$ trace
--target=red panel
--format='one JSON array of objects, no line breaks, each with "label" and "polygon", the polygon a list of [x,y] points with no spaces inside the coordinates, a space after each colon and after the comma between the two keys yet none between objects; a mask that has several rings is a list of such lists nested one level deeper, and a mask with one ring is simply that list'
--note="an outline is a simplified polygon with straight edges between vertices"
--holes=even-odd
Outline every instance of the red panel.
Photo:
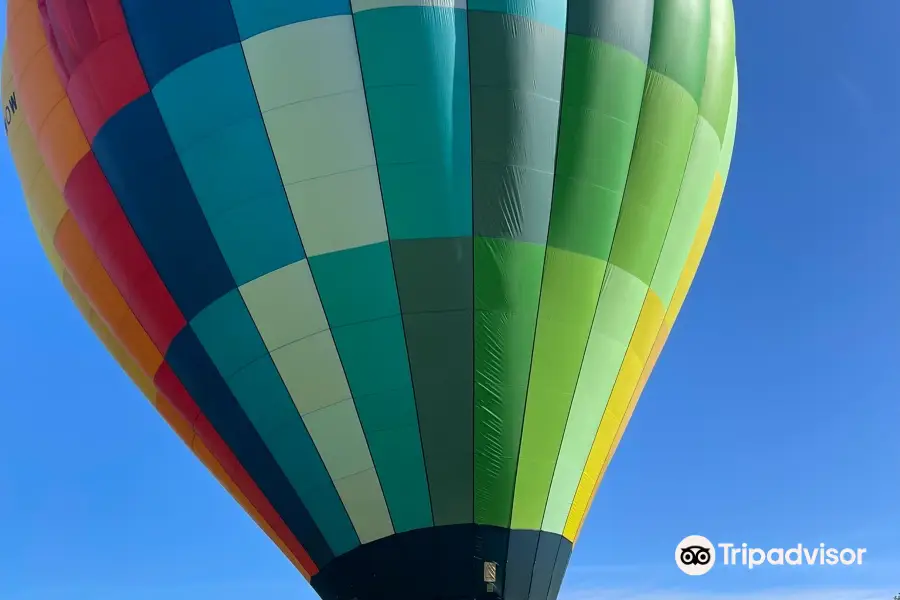
[{"label": "red panel", "polygon": [[318,572],[317,566],[243,467],[228,446],[201,412],[168,364],[164,362],[154,378],[154,384],[170,403],[186,417],[193,422],[196,435],[200,438],[238,488],[311,576]]},{"label": "red panel", "polygon": [[131,40],[119,0],[38,0],[43,24],[57,69],[88,140],[92,141],[103,124],[124,106],[150,90]]},{"label": "red panel", "polygon": [[201,413],[199,406],[195,403],[181,383],[176,375],[167,362],[163,362],[154,377],[153,382],[155,386],[173,406],[177,410],[181,413],[187,421],[193,424]]},{"label": "red panel", "polygon": [[78,163],[67,181],[63,194],[69,207],[97,255],[134,314],[161,353],[165,353],[177,333],[186,326],[186,321],[152,264],[108,183],[93,153],[89,153]]}]

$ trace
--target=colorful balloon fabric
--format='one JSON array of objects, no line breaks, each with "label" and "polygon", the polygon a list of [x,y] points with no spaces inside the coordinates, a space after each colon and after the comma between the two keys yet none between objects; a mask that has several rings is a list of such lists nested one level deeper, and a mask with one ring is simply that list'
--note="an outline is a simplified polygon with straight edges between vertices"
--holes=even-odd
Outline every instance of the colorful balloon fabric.
[{"label": "colorful balloon fabric", "polygon": [[434,598],[555,599],[588,508],[694,278],[715,219],[731,163],[738,99],[732,0],[11,0],[1,82],[5,129],[32,220],[48,259],[99,338],[171,426],[326,600]]}]

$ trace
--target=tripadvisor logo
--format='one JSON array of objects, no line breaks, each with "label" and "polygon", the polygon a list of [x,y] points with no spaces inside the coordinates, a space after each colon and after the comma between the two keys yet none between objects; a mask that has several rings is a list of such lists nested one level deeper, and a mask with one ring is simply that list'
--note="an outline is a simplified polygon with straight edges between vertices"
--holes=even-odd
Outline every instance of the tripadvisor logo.
[{"label": "tripadvisor logo", "polygon": [[713,544],[709,539],[702,536],[694,535],[685,538],[675,548],[675,563],[681,571],[692,576],[703,575],[709,572],[717,562],[724,566],[743,566],[750,570],[766,565],[775,566],[812,566],[861,565],[867,548],[848,548],[838,549],[821,543],[817,546],[805,546],[801,543],[788,548],[773,548],[765,549],[750,546],[746,543],[723,543]]}]

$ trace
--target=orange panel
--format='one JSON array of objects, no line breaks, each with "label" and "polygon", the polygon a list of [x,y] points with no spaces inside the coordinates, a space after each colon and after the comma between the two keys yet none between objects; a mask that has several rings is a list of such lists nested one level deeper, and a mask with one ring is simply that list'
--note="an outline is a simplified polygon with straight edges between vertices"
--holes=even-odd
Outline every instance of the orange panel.
[{"label": "orange panel", "polygon": [[136,320],[119,292],[100,263],[71,214],[67,213],[58,227],[54,242],[57,250],[78,284],[98,312],[103,318],[145,373],[154,374],[162,362],[163,358],[146,333]]},{"label": "orange panel", "polygon": [[17,102],[20,110],[24,112],[26,120],[33,133],[39,131],[43,123],[54,108],[61,100],[67,97],[55,69],[53,57],[49,47],[43,46],[23,70],[17,63],[13,60],[14,76],[17,92]]},{"label": "orange panel", "polygon": [[10,56],[17,79],[28,66],[40,48],[47,45],[46,36],[41,22],[40,15],[36,0],[9,0],[7,7],[7,31]]},{"label": "orange panel", "polygon": [[37,134],[37,143],[46,165],[60,189],[64,189],[66,181],[76,165],[84,156],[90,152],[90,147],[70,102],[66,96],[52,111]]}]

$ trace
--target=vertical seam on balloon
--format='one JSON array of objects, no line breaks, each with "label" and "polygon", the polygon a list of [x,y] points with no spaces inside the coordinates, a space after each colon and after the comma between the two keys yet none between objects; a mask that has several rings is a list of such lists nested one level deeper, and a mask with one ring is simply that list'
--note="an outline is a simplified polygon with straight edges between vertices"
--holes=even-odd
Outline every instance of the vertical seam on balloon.
[{"label": "vertical seam on balloon", "polygon": [[[106,274],[110,281],[116,289],[123,302],[140,327],[141,327],[145,334],[149,336],[144,325],[142,324],[140,319],[136,313],[135,313],[133,308],[127,300],[122,294],[115,282],[109,274],[109,272],[106,266],[101,259],[96,253],[92,246],[91,248],[92,252],[97,259],[97,263],[102,271]],[[100,166],[93,149],[93,146],[87,138],[83,125],[78,115],[73,106],[73,112],[72,110],[73,117],[78,126],[81,131],[81,135],[85,137],[86,144],[88,148],[87,152],[78,160],[82,160],[89,155],[93,156],[94,160],[97,161],[98,166]],[[121,209],[121,204],[119,204],[119,207],[122,211],[125,217],[129,227],[135,235],[135,239],[137,240],[140,245],[142,251],[146,256],[146,250],[134,231],[128,218],[123,209]],[[63,92],[63,98],[59,101],[62,102],[68,100],[68,93],[67,86],[58,75],[55,76],[59,79],[60,86]],[[109,186],[113,196],[118,201],[119,199],[110,185],[108,179],[106,175],[103,171],[101,166],[99,170],[105,182]],[[189,422],[191,426],[193,434],[196,438],[196,433],[195,424],[197,419],[204,413],[200,410],[193,420]],[[66,212],[71,214],[71,209],[65,199],[64,194],[64,184],[60,190],[60,194],[66,207]],[[165,359],[165,355],[161,348],[159,348],[155,342],[151,339],[150,341],[157,350],[161,353],[161,357],[163,361],[160,366],[164,363]],[[44,33],[45,47],[49,47],[49,40],[47,37],[48,33]],[[78,225],[77,220],[72,212],[72,217],[75,221],[76,225]],[[37,141],[37,132],[34,132],[35,141]],[[160,276],[160,280],[165,288],[165,283]],[[57,224],[57,229],[62,222],[62,218],[59,224]],[[258,513],[259,509],[254,506]],[[155,407],[155,403],[151,401],[151,402]],[[90,247],[90,242],[88,239],[88,243]],[[184,318],[183,312],[181,317]],[[156,271],[155,266],[154,267],[154,271]],[[177,309],[181,312],[180,308]],[[151,376],[151,382],[153,377]],[[37,51],[39,54],[40,50]],[[157,276],[159,276],[157,271]],[[166,289],[168,293],[168,289],[166,288]],[[71,176],[71,173],[68,175]],[[313,564],[315,564],[313,560]],[[126,26],[127,28],[127,21]],[[123,15],[124,18],[124,12]],[[80,230],[80,224],[79,227]]]},{"label": "vertical seam on balloon", "polygon": [[[622,421],[619,424],[616,431],[616,436],[612,439],[615,440],[615,437],[620,437],[621,434],[626,425],[625,420],[625,416],[628,412],[629,409],[634,409],[632,407],[636,405],[639,400],[639,396],[636,398],[634,394],[639,390],[635,389],[632,393],[632,395],[626,408]],[[601,465],[599,473],[603,473],[608,466],[614,454],[614,445],[610,445],[609,451],[604,459],[603,463]],[[654,337],[654,341],[653,345],[655,345],[659,338],[662,330],[663,325],[665,322],[665,318],[671,311],[671,303],[670,306],[666,307],[666,311],[663,316],[663,321],[657,331]],[[591,498],[593,497],[599,487],[602,479],[598,477],[598,480],[593,487]],[[642,379],[645,372],[648,368],[649,363],[645,362],[642,368],[639,380],[639,382],[641,377]],[[721,157],[721,153],[724,149],[725,143],[723,139],[719,155]],[[720,174],[719,169],[717,164],[716,170],[714,176],[714,180],[716,174]],[[699,115],[698,111],[698,122],[703,117]],[[682,187],[684,180],[684,173],[682,179]],[[724,192],[724,178],[722,186]],[[692,149],[693,145],[694,137],[692,140]],[[681,187],[680,185],[679,192],[680,196]],[[585,517],[582,517],[582,523],[583,521]],[[735,78],[736,76],[736,68],[735,70]],[[700,263],[698,260],[698,268]],[[684,294],[687,295],[687,290]],[[715,185],[714,181],[712,185]],[[657,268],[658,266],[658,261],[657,262]],[[651,347],[651,353],[652,351],[652,346]],[[725,137],[727,140],[727,135]],[[662,348],[660,348],[661,353]],[[702,96],[701,101],[702,103]],[[671,226],[671,219],[670,224]],[[673,212],[674,215],[674,209]],[[710,232],[711,235],[711,229]],[[654,271],[655,274],[655,268]],[[649,361],[649,355],[648,358]],[[580,525],[579,528],[580,531]],[[577,537],[577,531],[576,534]]]},{"label": "vertical seam on balloon", "polygon": [[[101,322],[109,333],[125,352],[128,357],[135,360],[128,348],[120,341],[114,331],[110,329],[106,322],[106,318],[98,311],[95,303],[84,291],[82,287],[76,280],[74,276],[66,265],[61,256],[57,255],[62,263],[63,272],[60,277],[63,284],[67,276],[72,283],[84,296],[89,308],[101,319]],[[218,458],[213,455],[211,455],[231,482],[245,498],[248,503],[271,531],[272,535],[276,537],[284,546],[297,563],[302,567],[302,563],[289,546],[276,531],[272,524],[263,516],[261,512],[249,499],[246,494],[231,477],[225,470]],[[160,350],[149,336],[132,308],[125,299],[110,276],[106,268],[94,250],[89,244],[92,254],[96,260],[101,270],[113,286],[118,296],[122,301],[125,306],[129,316],[139,325],[154,347],[158,352]],[[194,425],[195,420],[202,414],[202,410],[194,420],[184,419],[191,428],[190,433],[190,437],[187,439],[179,437],[193,452],[193,444],[198,439]],[[65,211],[56,228],[58,230],[66,214],[72,213],[72,217],[78,230],[81,231],[81,227],[75,218],[63,195],[63,190],[53,183],[54,187],[60,195],[65,207]],[[151,386],[153,386],[153,374],[148,374],[139,364],[135,363],[140,372],[146,377]],[[155,395],[148,395],[147,399],[154,408],[158,408],[159,397]],[[307,573],[305,568],[300,568],[304,573],[305,577],[309,578],[309,573]],[[56,229],[51,234],[51,238],[50,243],[52,244],[52,238],[55,237]],[[81,128],[81,124],[76,113],[75,117],[76,121]],[[66,89],[63,89],[65,96],[61,101],[62,103],[67,97]],[[167,399],[163,400],[170,406],[173,404]],[[161,362],[163,357],[161,352]],[[81,158],[83,159],[88,153]],[[46,169],[45,165],[42,169]],[[137,385],[137,381],[133,382]],[[26,204],[28,204],[27,197]]]},{"label": "vertical seam on balloon", "polygon": [[[537,345],[543,293],[544,277],[546,272],[555,190],[559,154],[561,143],[560,131],[562,120],[565,85],[565,70],[568,22],[569,14],[567,1],[565,23],[562,30],[563,40],[563,45],[560,70],[560,80],[557,124],[554,157],[554,169],[550,189],[550,208],[548,212],[547,227],[545,238],[541,277],[538,290],[538,300],[536,309],[528,376],[523,403],[522,422],[520,429],[516,460],[516,465],[513,477],[512,492],[510,502],[508,530],[510,530],[509,544],[512,543],[513,522],[517,483],[520,466],[521,451],[525,441],[524,437],[527,414],[527,404],[535,358],[535,350]],[[540,530],[538,530],[538,537],[532,563],[532,574],[535,565],[540,541]],[[529,582],[528,598],[533,580],[533,576]],[[509,571],[508,568],[504,580],[504,590]],[[507,553],[507,565],[509,560],[509,547]]]},{"label": "vertical seam on balloon", "polygon": [[[641,309],[639,312],[628,343],[615,379],[606,405],[598,426],[598,431],[601,426],[609,408],[613,393],[621,375],[628,352],[628,348],[630,347],[635,335],[637,331],[643,309],[651,293],[653,293],[651,286],[655,273],[661,258],[663,249],[665,246],[665,241],[668,237],[670,227],[676,211],[678,203],[678,199],[680,195],[691,154],[696,136],[696,122],[698,122],[700,118],[699,109],[700,111],[700,102],[697,102],[697,116],[695,120],[694,130],[691,136],[691,143],[688,149],[684,170],[681,176],[681,181],[673,203],[672,211],[669,217],[665,235],[664,237],[652,271],[647,286],[647,290],[644,295],[644,298],[641,304]],[[650,77],[653,71],[654,72],[663,77],[668,77],[650,66],[649,52],[648,51],[647,73],[646,82],[650,82]],[[608,462],[611,457],[609,454],[609,450],[613,447],[611,445],[606,456],[601,464],[601,471],[604,464]],[[625,411],[622,417],[624,421],[624,416],[627,412],[631,404],[631,397],[625,407]],[[582,520],[583,521],[586,517],[590,506],[586,505]],[[590,449],[588,455],[585,461],[585,469],[590,457]],[[631,165],[629,165],[629,170],[628,177],[630,180],[631,174]],[[570,507],[569,515],[567,517],[567,522],[572,513],[572,507]],[[600,482],[599,478],[594,487],[598,487]],[[646,359],[642,367],[642,372],[646,363]],[[657,332],[653,339],[658,335],[659,329],[657,329]],[[584,475],[584,467],[582,470],[582,478]],[[638,123],[638,129],[640,126],[640,117]],[[634,149],[632,152],[632,160],[634,155]],[[642,101],[642,114],[643,112],[643,99]],[[637,140],[636,138],[635,147],[637,146]],[[582,365],[583,367],[584,358],[582,360]],[[710,34],[707,30],[707,36]],[[652,41],[651,43],[651,52],[652,50]],[[701,93],[701,102],[702,100],[702,91]],[[628,186],[626,181],[626,190]],[[623,193],[623,202],[624,200],[624,191]],[[573,498],[573,507],[574,505],[574,496]],[[708,9],[708,1],[707,3],[707,11]],[[654,17],[654,25],[655,23],[655,15]],[[645,82],[645,90],[647,85]],[[652,39],[652,32],[651,34],[651,41]],[[708,62],[708,55],[706,58]],[[580,371],[579,373],[579,380],[580,378]],[[576,489],[576,496],[577,494],[577,487]]]},{"label": "vertical seam on balloon", "polygon": [[[367,117],[369,131],[378,182],[387,239],[386,241],[389,252],[399,312],[399,319],[404,340],[407,371],[413,399],[413,407],[416,411],[417,429],[417,436],[419,440],[423,471],[425,475],[425,482],[428,489],[428,501],[431,514],[431,523],[434,527],[434,510],[431,494],[430,480],[424,447],[421,424],[413,375],[402,302],[399,291],[399,286],[393,252],[392,241],[385,202],[374,132],[362,60],[357,33],[356,12],[353,7],[353,0],[346,0],[349,8],[354,41]],[[396,528],[390,506],[382,489],[387,510],[392,523],[392,528],[396,534]],[[379,486],[381,481],[379,476]]]},{"label": "vertical seam on balloon", "polygon": [[478,417],[476,400],[477,364],[476,358],[477,350],[476,342],[477,322],[476,287],[476,236],[474,190],[474,143],[472,89],[472,55],[470,21],[470,11],[467,2],[464,7],[466,24],[466,38],[468,89],[467,87],[469,118],[469,190],[471,225],[471,270],[470,274],[471,292],[471,393],[471,447],[472,457],[471,461],[472,509],[472,523],[478,528],[477,509],[477,459],[476,426]]},{"label": "vertical seam on balloon", "polygon": [[[185,321],[185,326],[180,332],[191,327],[191,325],[184,314],[183,310],[178,305],[174,297],[169,289],[167,284],[151,259],[142,241],[132,226],[130,218],[122,206],[115,191],[109,182],[105,172],[103,170],[102,166],[98,160],[95,154],[95,159],[100,169],[99,169],[105,180],[106,180],[111,192],[118,202],[121,211],[123,216],[129,224],[130,229],[131,228],[135,238],[140,245],[142,250],[144,254],[147,258],[154,270],[154,271],[159,279],[161,284],[168,294],[172,300],[182,317]],[[129,20],[125,12],[124,6],[121,5],[121,0],[118,3],[120,9],[122,13],[123,22],[125,26],[125,33],[128,37],[131,45],[134,50],[134,52],[137,64],[141,71],[142,76],[147,83],[148,90],[147,93],[156,105],[156,101],[153,95],[152,88],[150,85],[139,54],[137,48],[134,44],[134,39],[131,33]],[[191,423],[191,424],[196,436],[196,422],[201,416],[206,418],[205,412],[202,408],[196,401],[181,381],[181,377],[176,374],[174,370],[170,368],[173,375],[179,383],[184,389],[187,394],[192,400],[198,409],[198,414],[196,415]],[[250,474],[250,473],[244,465],[242,461],[235,455],[231,445],[226,442],[224,438],[222,438],[218,431],[214,429],[217,436],[221,439],[223,443],[235,457],[236,461],[237,461],[241,468],[255,484],[255,480]],[[285,526],[288,531],[290,531],[297,541],[300,547],[307,555],[310,561],[317,569],[319,568],[315,560],[313,560],[306,549],[301,542],[297,532],[296,532],[285,522]],[[275,514],[284,522],[284,517],[278,509],[271,505],[271,501],[265,493],[260,489],[261,494],[264,496],[269,503]],[[163,360],[163,364],[167,364],[166,357],[165,358],[166,353],[160,348],[157,349],[162,353]],[[248,498],[248,502],[259,512],[259,508]],[[318,529],[318,527],[314,520],[310,516],[310,520],[313,524],[316,529]],[[163,120],[163,125],[166,129],[167,136],[169,136],[171,141],[171,137],[166,126]],[[93,153],[93,144],[89,142],[90,152]],[[297,494],[295,489],[295,494],[297,497],[298,502],[302,505],[302,502]],[[183,172],[183,167],[180,162],[180,156],[179,158],[179,167]],[[76,115],[73,106],[73,114],[75,114],[76,119],[78,119],[77,114]],[[207,354],[207,358],[211,359],[208,355],[204,347],[204,353]],[[235,485],[240,489],[241,489],[239,485],[235,481]],[[244,412],[245,419],[246,417],[249,423],[249,419]],[[238,407],[243,411],[238,402]],[[274,456],[272,461],[278,463],[274,460]],[[241,490],[245,495],[246,497],[246,493]],[[263,444],[265,447],[265,443],[263,440]],[[158,105],[157,106],[157,110],[159,110]],[[221,255],[221,249],[219,249],[220,253]],[[260,437],[261,441],[262,441],[261,435]],[[250,424],[252,425],[252,421]],[[321,534],[321,530],[319,533]],[[324,538],[324,534],[322,537]],[[173,146],[174,149],[174,143]],[[224,256],[223,259],[224,262]]]},{"label": "vertical seam on balloon", "polygon": [[[143,253],[149,260],[149,256],[140,239],[137,235],[132,226],[130,220],[122,207],[117,194],[115,192],[109,182],[106,174],[103,170],[94,152],[92,143],[87,138],[84,127],[73,106],[73,116],[82,134],[85,138],[89,150],[78,160],[82,160],[89,154],[93,156],[98,165],[100,173],[112,193],[112,195],[116,200],[122,213],[125,218],[128,225],[135,237]],[[144,332],[149,337],[149,335],[132,307],[122,294],[115,282],[109,274],[108,270],[94,250],[92,246],[91,249],[97,259],[97,263],[106,274],[115,288],[120,297],[122,298],[123,302],[138,324]],[[192,434],[196,439],[196,422],[201,416],[205,416],[202,410],[193,398],[190,399],[198,409],[198,413],[192,420],[188,421],[191,427]],[[305,548],[302,545],[297,538],[296,535],[285,523],[286,529],[291,532],[297,542],[297,546],[304,552],[312,565],[317,569],[319,568],[309,555]],[[64,84],[58,74],[56,74],[57,79],[59,80],[60,86],[63,92],[64,96],[61,101],[68,100],[68,94],[67,85]],[[156,270],[155,264],[154,266],[151,260],[150,263],[164,288],[171,298],[171,294],[162,278]],[[252,503],[248,497],[248,502],[266,523],[275,531],[271,524],[261,515],[259,508]],[[160,367],[165,363],[165,353],[156,344],[152,339],[150,339],[151,343],[160,352],[162,360]],[[128,24],[124,14],[124,10],[122,10],[123,18],[126,28],[126,35],[128,35],[130,43],[133,45],[133,40],[130,35],[130,31],[128,28]],[[71,212],[71,209],[66,201],[63,193],[64,191],[64,185],[59,191],[62,198],[66,206],[66,212]],[[300,564],[302,564],[300,557],[296,556],[292,550],[288,548],[291,553],[298,562]],[[48,33],[44,33],[45,47],[49,47],[49,41],[47,38]],[[283,521],[283,519],[278,511],[274,507],[270,505],[276,515]],[[138,57],[138,66],[141,68],[142,74],[146,81],[146,76],[143,72],[143,68]],[[184,318],[184,316],[180,308],[176,302],[176,307],[181,314],[182,318]],[[183,386],[179,379],[176,374],[176,379],[183,388]],[[242,470],[246,471],[242,464],[238,461]],[[277,533],[274,534],[283,542],[285,543]],[[152,381],[156,374],[154,373],[150,378],[152,383]],[[36,142],[37,141],[37,137],[36,133],[33,133]],[[190,325],[185,318],[185,320],[187,328]],[[236,487],[240,490],[240,486],[235,482]],[[156,402],[150,401],[155,406]],[[73,212],[72,216],[74,220],[75,216]],[[246,498],[246,492],[242,491]],[[137,58],[137,53],[135,48],[135,54]],[[78,226],[77,218],[75,222]],[[90,242],[88,239],[88,243],[90,247]],[[170,400],[169,402],[170,406],[172,404]],[[191,397],[189,393],[187,397]],[[125,352],[128,352],[127,347]],[[63,222],[61,218],[60,223]],[[57,230],[59,226],[57,223]],[[56,232],[54,230],[54,237]],[[39,54],[40,50],[37,51]],[[215,457],[218,462],[217,457]],[[287,544],[284,545],[288,547]]]},{"label": "vertical seam on balloon", "polygon": [[[249,83],[253,93],[260,123],[264,132],[272,161],[278,174],[288,211],[294,223],[298,241],[303,249],[304,258],[307,262],[312,282],[326,321],[327,329],[334,342],[333,332],[315,277],[312,265],[303,243],[296,217],[290,204],[283,176],[277,161],[271,140],[250,70],[237,21],[232,2],[228,0],[228,4],[231,9],[232,20],[238,33],[238,40],[237,45],[240,49],[242,59]],[[328,469],[323,457],[298,408],[294,406],[300,421],[303,430],[309,438],[323,468],[328,476],[329,480],[341,507],[357,538],[357,542],[361,545],[361,540],[347,508],[337,488],[336,482]],[[267,356],[275,368],[282,386],[289,396],[292,397],[282,374],[275,363],[273,358],[254,318],[240,290],[240,286],[236,286],[235,290],[249,316],[253,322],[259,340],[266,349]],[[294,485],[288,478],[288,482],[294,491],[299,503],[304,506],[314,527],[318,530],[333,554],[332,560],[337,557],[337,553],[324,533],[320,525],[306,507],[298,490],[294,489]],[[349,383],[340,353],[335,342],[335,351],[338,357],[343,375],[350,388]],[[351,389],[351,397],[357,417],[360,421],[360,427],[365,437],[365,431],[359,418],[353,394]],[[276,465],[284,472],[284,468],[275,460]],[[371,459],[371,452],[368,446],[368,440],[366,440],[368,450]],[[263,443],[268,449],[268,445],[263,439]],[[374,458],[372,461],[374,469]]]},{"label": "vertical seam on balloon", "polygon": [[[616,240],[616,236],[622,216],[622,210],[624,206],[628,184],[632,177],[631,168],[636,148],[638,144],[638,134],[642,117],[644,110],[644,96],[650,81],[651,69],[649,64],[652,47],[652,31],[655,20],[654,16],[654,23],[651,23],[650,41],[647,48],[647,54],[645,78],[641,96],[641,104],[638,111],[638,117],[635,126],[635,133],[630,156],[628,168],[626,172],[626,180],[622,190],[622,195],[620,200],[616,223],[610,243],[609,251],[607,255],[604,277],[602,281],[590,327],[581,362],[576,380],[576,385],[570,401],[569,413],[567,415],[566,428],[568,424],[568,420],[571,415],[571,407],[574,401],[584,364],[586,359],[587,351],[590,345],[590,333],[592,332],[597,313],[604,289],[611,273],[611,267],[614,266],[611,261],[612,253]],[[615,380],[610,391],[604,411],[598,423],[598,429],[594,433],[595,438],[609,404],[609,399],[615,386]],[[584,471],[590,456],[590,448],[581,469],[581,474],[578,481],[584,476]],[[571,513],[578,487],[576,487],[567,516]],[[542,525],[546,515],[546,503],[542,520]],[[628,349],[626,344],[626,350],[623,354],[623,362]],[[554,478],[557,465],[555,463],[554,468]],[[562,535],[564,536],[565,526],[564,522]],[[600,43],[606,43],[602,39]],[[559,459],[559,454],[557,457],[557,464]],[[639,313],[637,319],[641,318]],[[565,428],[563,437],[565,438]],[[552,479],[551,481],[551,490],[552,488]],[[560,452],[562,445],[560,444]]]},{"label": "vertical seam on balloon", "polygon": [[[552,490],[552,486],[558,464],[562,446],[565,439],[565,435],[572,406],[574,402],[575,392],[580,375],[590,338],[590,334],[593,328],[597,310],[604,285],[608,279],[610,264],[608,258],[605,262],[603,275],[595,304],[595,309],[591,316],[591,322],[588,328],[584,346],[583,355],[573,389],[572,396],[569,400],[569,408],[567,412],[566,420],[563,426],[560,442],[557,448],[557,455],[553,465],[553,471],[550,478],[547,492],[547,496],[544,501],[544,507],[541,514],[541,522],[540,527],[543,528],[543,524],[546,517],[546,512]],[[563,102],[561,97],[560,116],[560,128],[562,123]],[[621,201],[617,218],[616,229],[618,226],[618,220],[621,216]],[[569,35],[576,36],[567,32],[566,39],[566,48],[568,48],[569,39]],[[615,240],[615,227],[611,240]],[[610,254],[612,247],[612,241],[610,243]],[[555,181],[554,183],[554,197],[555,195]],[[552,212],[553,204],[551,204],[551,216]],[[624,198],[624,188],[623,186],[623,200]]]}]

